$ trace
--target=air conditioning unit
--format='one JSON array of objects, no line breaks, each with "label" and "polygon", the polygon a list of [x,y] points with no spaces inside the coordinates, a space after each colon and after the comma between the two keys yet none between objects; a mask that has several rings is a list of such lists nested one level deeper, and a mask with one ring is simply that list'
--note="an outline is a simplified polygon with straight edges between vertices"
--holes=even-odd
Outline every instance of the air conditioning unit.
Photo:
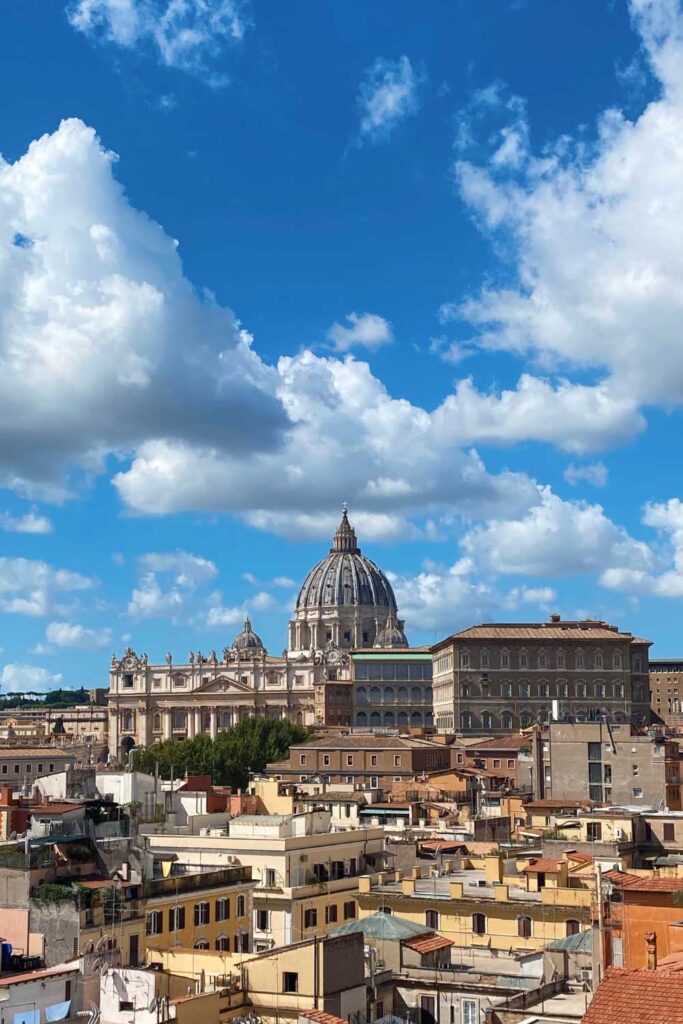
[{"label": "air conditioning unit", "polygon": [[592,979],[592,972],[591,968],[582,968],[580,971],[580,980],[583,982],[590,982]]}]

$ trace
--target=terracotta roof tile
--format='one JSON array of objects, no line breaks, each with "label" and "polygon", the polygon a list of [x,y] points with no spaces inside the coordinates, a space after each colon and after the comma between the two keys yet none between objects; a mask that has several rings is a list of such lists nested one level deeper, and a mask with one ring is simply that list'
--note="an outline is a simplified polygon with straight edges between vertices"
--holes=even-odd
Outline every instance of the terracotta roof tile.
[{"label": "terracotta roof tile", "polygon": [[349,1023],[345,1020],[321,1010],[311,1010],[306,1012],[300,1012],[299,1016],[315,1022],[315,1024],[347,1024]]},{"label": "terracotta roof tile", "polygon": [[679,974],[645,970],[632,970],[611,968],[607,972],[594,997],[583,1020],[583,1024],[683,1024],[683,977]]},{"label": "terracotta roof tile", "polygon": [[35,981],[51,977],[55,977],[70,973],[78,973],[80,969],[79,962],[75,961],[71,964],[67,963],[48,968],[0,977],[0,987],[9,985]]},{"label": "terracotta roof tile", "polygon": [[624,642],[651,643],[650,641],[635,637],[630,633],[618,631],[602,621],[588,620],[581,622],[569,621],[554,623],[495,623],[473,626],[452,635],[432,646],[432,650],[452,640],[485,639],[542,640],[546,639],[568,641],[603,640]]},{"label": "terracotta roof tile", "polygon": [[538,858],[522,868],[522,872],[529,873],[551,873],[560,871],[560,862],[554,859],[546,858]]},{"label": "terracotta roof tile", "polygon": [[418,937],[405,941],[404,944],[422,955],[436,950],[446,948],[454,945],[454,942],[440,935],[436,935],[423,938]]}]

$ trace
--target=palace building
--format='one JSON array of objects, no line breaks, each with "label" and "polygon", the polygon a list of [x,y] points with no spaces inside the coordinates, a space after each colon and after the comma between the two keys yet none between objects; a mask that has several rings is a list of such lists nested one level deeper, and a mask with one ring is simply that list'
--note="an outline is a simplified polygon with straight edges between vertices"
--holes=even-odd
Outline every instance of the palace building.
[{"label": "palace building", "polygon": [[[169,652],[163,664],[150,664],[148,657],[129,648],[120,659],[114,654],[110,668],[109,713],[109,742],[112,755],[125,756],[136,745],[146,746],[165,739],[191,738],[203,732],[212,736],[250,716],[282,718],[304,725],[351,726],[354,722],[352,650],[407,653],[408,645],[390,581],[377,565],[361,552],[345,508],[329,553],[310,570],[301,586],[289,630],[288,649],[280,656],[270,655],[247,617],[241,632],[221,651],[193,652],[181,663]],[[413,689],[420,707],[412,709],[409,698],[401,709],[411,724],[427,724],[427,711],[431,720],[431,689],[422,685]],[[377,724],[394,724],[396,708],[390,708]]]}]

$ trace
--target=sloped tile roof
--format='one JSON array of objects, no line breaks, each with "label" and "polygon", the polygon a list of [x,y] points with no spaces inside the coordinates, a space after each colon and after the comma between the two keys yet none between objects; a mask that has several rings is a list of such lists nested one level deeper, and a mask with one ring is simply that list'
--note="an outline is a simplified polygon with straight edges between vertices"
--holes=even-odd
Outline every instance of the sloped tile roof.
[{"label": "sloped tile roof", "polygon": [[404,944],[422,955],[436,950],[446,948],[454,945],[454,942],[440,935],[435,935],[430,937],[408,939]]},{"label": "sloped tile roof", "polygon": [[646,970],[632,970],[611,968],[607,972],[583,1019],[583,1024],[683,1024],[683,978],[680,974]]}]

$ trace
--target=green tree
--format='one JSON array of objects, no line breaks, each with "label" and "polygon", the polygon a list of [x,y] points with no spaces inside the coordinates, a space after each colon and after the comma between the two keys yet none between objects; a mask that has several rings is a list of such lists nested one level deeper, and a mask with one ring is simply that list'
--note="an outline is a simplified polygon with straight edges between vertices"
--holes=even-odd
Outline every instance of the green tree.
[{"label": "green tree", "polygon": [[175,778],[196,774],[211,775],[215,784],[244,789],[248,783],[250,773],[263,771],[267,763],[285,758],[292,744],[304,741],[308,736],[307,729],[283,720],[250,718],[231,729],[220,732],[214,740],[205,735],[182,741],[167,740],[147,748],[138,748],[134,751],[133,762],[135,770],[153,774],[158,763],[160,776],[165,779]]}]

